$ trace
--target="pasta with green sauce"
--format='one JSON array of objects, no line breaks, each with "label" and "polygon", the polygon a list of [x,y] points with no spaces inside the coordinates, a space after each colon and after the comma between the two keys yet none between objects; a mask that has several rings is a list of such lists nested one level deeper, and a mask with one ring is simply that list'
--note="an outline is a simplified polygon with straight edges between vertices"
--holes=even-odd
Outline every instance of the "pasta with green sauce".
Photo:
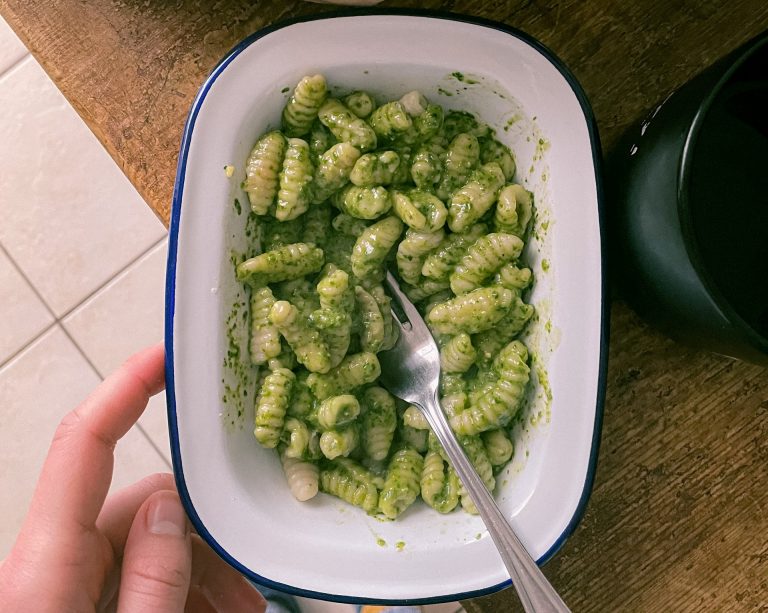
[{"label": "pasta with green sauce", "polygon": [[323,75],[304,76],[290,96],[282,113],[281,127],[258,138],[246,161],[243,185],[260,230],[252,250],[259,254],[236,265],[236,276],[250,291],[250,360],[261,369],[255,404],[254,435],[259,444],[278,451],[289,491],[302,502],[324,492],[371,513],[394,520],[420,499],[441,514],[459,507],[477,512],[420,409],[400,402],[377,383],[382,370],[376,354],[395,346],[399,333],[382,280],[388,268],[400,278],[402,288],[424,315],[440,349],[440,400],[449,422],[489,490],[495,486],[495,476],[514,456],[514,444],[509,429],[525,401],[530,379],[529,351],[520,337],[535,310],[525,299],[534,277],[522,259],[528,230],[534,211],[533,195],[517,182],[514,154],[486,124],[467,111],[447,111],[415,90],[396,100],[380,100],[365,90],[331,97]]}]

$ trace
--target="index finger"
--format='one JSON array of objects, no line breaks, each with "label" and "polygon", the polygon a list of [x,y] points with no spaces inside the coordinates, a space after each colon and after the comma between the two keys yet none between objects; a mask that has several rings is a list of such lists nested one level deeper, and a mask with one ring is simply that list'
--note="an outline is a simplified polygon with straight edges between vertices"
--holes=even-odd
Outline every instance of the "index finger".
[{"label": "index finger", "polygon": [[119,369],[111,375],[79,406],[64,417],[57,429],[44,464],[20,538],[30,536],[29,532],[44,530],[47,538],[54,542],[64,536],[72,533],[72,528],[89,530],[93,528],[110,486],[113,466],[113,451],[117,442],[135,423],[143,412],[150,397],[164,388],[164,353],[162,343],[141,351],[130,358]]}]

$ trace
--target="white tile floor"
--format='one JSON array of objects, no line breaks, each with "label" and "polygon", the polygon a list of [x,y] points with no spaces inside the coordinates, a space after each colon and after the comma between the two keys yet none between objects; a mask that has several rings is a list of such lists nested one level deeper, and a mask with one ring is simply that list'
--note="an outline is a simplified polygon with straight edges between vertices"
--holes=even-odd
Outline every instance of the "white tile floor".
[{"label": "white tile floor", "polygon": [[[41,464],[59,419],[133,352],[162,339],[166,232],[96,139],[4,21],[0,18],[0,218],[0,491],[0,560],[7,554],[24,517]],[[117,446],[113,489],[127,485],[153,472],[170,470],[164,396],[155,397],[139,423]],[[349,613],[357,607],[314,601],[301,601],[304,613]],[[431,613],[455,613],[458,604],[424,607]]]},{"label": "white tile floor", "polygon": [[[133,351],[162,339],[164,258],[167,233],[99,143],[2,19],[0,21],[0,200],[0,484],[0,560],[8,553],[23,519],[45,454],[58,421]],[[120,488],[153,472],[170,470],[163,398],[155,400],[137,426],[117,446],[113,488]]]}]

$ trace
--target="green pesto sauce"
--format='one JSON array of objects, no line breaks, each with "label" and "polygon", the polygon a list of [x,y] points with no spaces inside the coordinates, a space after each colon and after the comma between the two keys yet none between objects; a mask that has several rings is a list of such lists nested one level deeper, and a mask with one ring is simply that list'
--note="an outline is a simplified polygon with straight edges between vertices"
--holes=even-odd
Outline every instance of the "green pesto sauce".
[{"label": "green pesto sauce", "polygon": [[[450,73],[452,77],[459,81],[471,85],[476,84],[480,82],[473,78],[469,77],[458,71]],[[498,92],[493,92],[496,93]]]},{"label": "green pesto sauce", "polygon": [[[248,381],[252,381],[255,368],[251,366],[246,354],[249,312],[247,292],[241,291],[226,320],[227,340],[227,354],[224,360],[224,367],[228,372],[226,378],[221,380],[224,390],[222,401],[233,408],[231,416],[233,426],[236,422],[235,417],[243,417],[249,390]],[[256,247],[263,231],[261,218],[251,212],[247,202],[243,205],[235,198],[233,205],[239,216],[245,207],[247,216],[245,231],[248,244],[246,256],[232,252],[230,260],[234,267],[257,252]],[[532,354],[532,367],[540,385],[536,391],[539,400],[546,398],[546,412],[548,421],[552,394],[548,379],[536,355]],[[334,262],[333,252],[337,249],[347,255],[339,260],[347,263],[355,238],[334,233],[333,240],[325,253],[326,261]],[[363,378],[368,382],[377,374],[377,366],[371,363],[363,363],[354,378]],[[446,85],[448,89],[438,88],[439,95],[450,97],[460,93],[460,89],[454,82]],[[456,70],[451,76],[459,82],[472,85],[479,82]],[[518,112],[509,118],[503,128],[505,132],[525,118]],[[370,413],[371,423],[377,425],[381,422],[390,422],[390,416]],[[549,148],[549,143],[540,137],[536,146],[536,156],[540,155]],[[273,255],[269,262],[270,268],[291,263]],[[388,542],[374,534],[377,546],[386,547]],[[310,163],[306,152],[301,151],[298,157],[302,163]],[[398,552],[404,550],[406,543],[398,540],[394,545]],[[487,184],[488,177],[478,173],[478,183]],[[521,422],[527,421],[522,410],[514,417]],[[498,291],[492,291],[491,298],[498,303],[499,297]],[[551,332],[552,326],[549,320],[543,325],[547,332]],[[541,410],[533,419],[536,423],[544,416]],[[542,259],[542,269],[549,270],[549,262]],[[485,317],[487,309],[478,309],[478,316]],[[539,225],[542,230],[548,229],[549,222]],[[339,378],[349,377],[348,373],[338,373]],[[284,95],[289,91],[287,87],[280,90]],[[483,534],[478,532],[474,538],[481,539]],[[495,131],[491,129],[489,138],[494,137]],[[390,521],[378,515],[380,521]],[[538,310],[533,321],[538,321]],[[362,196],[362,192],[356,194],[359,200]],[[506,98],[501,93],[493,91],[501,97]],[[243,330],[247,336],[243,343]],[[364,70],[362,74],[368,74],[368,70]],[[532,164],[531,175],[535,171]],[[530,455],[526,449],[525,456]],[[530,136],[526,139],[531,142]]]},{"label": "green pesto sauce", "polygon": [[399,551],[403,551],[404,547],[405,549],[406,543],[403,541],[397,541],[395,545],[396,550]]},{"label": "green pesto sauce", "polygon": [[284,94],[290,91],[290,87],[285,86],[281,91],[282,94]]},{"label": "green pesto sauce", "polygon": [[523,119],[522,114],[516,113],[509,118],[506,122],[503,128],[504,131],[507,132],[517,123]]},{"label": "green pesto sauce", "polygon": [[386,542],[383,538],[379,537],[376,540],[376,544],[381,547],[386,547],[387,543]]},{"label": "green pesto sauce", "polygon": [[551,421],[551,406],[553,398],[553,394],[547,373],[544,368],[538,353],[531,353],[531,361],[532,369],[535,373],[538,380],[538,387],[545,401],[544,412],[539,411],[537,415],[531,417],[531,425],[534,425],[543,419],[548,423]]},{"label": "green pesto sauce", "polygon": [[240,349],[240,345],[237,339],[237,330],[243,323],[247,322],[248,312],[248,304],[244,301],[236,301],[225,322],[227,342],[227,348],[223,363],[224,369],[232,375],[234,382],[223,380],[224,388],[221,401],[230,408],[230,415],[226,418],[232,426],[236,425],[235,417],[242,418],[245,412],[245,402],[248,397],[248,382],[250,378],[250,367],[245,364]]},{"label": "green pesto sauce", "polygon": [[482,534],[478,532],[475,536],[476,541],[477,540],[480,540],[482,536]]},{"label": "green pesto sauce", "polygon": [[550,263],[548,259],[543,259],[541,263],[542,269],[544,272],[548,272],[550,269]]}]

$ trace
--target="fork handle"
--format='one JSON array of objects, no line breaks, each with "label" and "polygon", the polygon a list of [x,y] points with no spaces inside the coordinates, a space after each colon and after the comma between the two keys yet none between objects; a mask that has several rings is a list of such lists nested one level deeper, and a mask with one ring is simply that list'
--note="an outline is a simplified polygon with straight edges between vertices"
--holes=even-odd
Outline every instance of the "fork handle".
[{"label": "fork handle", "polygon": [[433,406],[424,406],[424,414],[477,508],[481,517],[491,536],[511,578],[525,611],[529,613],[551,612],[558,613],[571,612],[529,554],[498,507],[457,440],[446,419],[439,419],[434,415],[441,415],[442,411],[436,396],[431,396],[428,400]]}]

